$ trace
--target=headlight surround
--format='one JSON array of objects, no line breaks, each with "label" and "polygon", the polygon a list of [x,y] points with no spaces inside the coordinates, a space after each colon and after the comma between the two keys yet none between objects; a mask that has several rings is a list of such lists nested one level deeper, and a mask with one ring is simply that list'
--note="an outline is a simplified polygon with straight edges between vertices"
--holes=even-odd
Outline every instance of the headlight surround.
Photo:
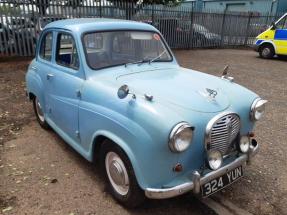
[{"label": "headlight surround", "polygon": [[223,162],[223,158],[221,152],[217,150],[211,150],[210,152],[209,150],[207,156],[208,160],[208,164],[210,168],[210,169],[215,170],[219,169],[221,166]]},{"label": "headlight surround", "polygon": [[192,141],[194,127],[185,122],[180,122],[182,123],[177,124],[172,130],[169,137],[169,147],[172,152],[176,152],[177,153],[185,151],[190,145]]},{"label": "headlight surround", "polygon": [[253,102],[251,107],[250,116],[251,120],[256,121],[260,119],[263,115],[265,110],[265,104],[269,101],[265,100],[264,100],[260,98],[257,99]]},{"label": "headlight surround", "polygon": [[250,141],[249,137],[245,136],[243,136],[240,138],[239,147],[241,152],[243,153],[247,153],[249,150],[250,145]]}]

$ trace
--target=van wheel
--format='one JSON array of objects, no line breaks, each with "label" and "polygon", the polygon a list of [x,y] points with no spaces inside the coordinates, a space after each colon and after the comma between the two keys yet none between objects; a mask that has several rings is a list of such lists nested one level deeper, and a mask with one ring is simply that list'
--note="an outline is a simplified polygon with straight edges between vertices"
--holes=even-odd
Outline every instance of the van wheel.
[{"label": "van wheel", "polygon": [[44,117],[44,112],[41,104],[40,103],[40,102],[36,96],[34,99],[33,97],[33,106],[34,110],[37,120],[41,127],[45,129],[49,129],[50,128]]},{"label": "van wheel", "polygon": [[137,182],[133,168],[129,159],[123,150],[118,146],[110,140],[105,140],[102,146],[100,158],[101,160],[101,167],[105,174],[105,177],[108,182],[109,190],[114,198],[119,202],[126,207],[130,208],[134,208],[140,205],[144,202],[145,198],[144,192],[139,186]]},{"label": "van wheel", "polygon": [[272,45],[268,44],[264,44],[266,45],[262,45],[259,50],[259,54],[261,58],[268,59],[270,59],[274,57],[275,53],[275,51]]}]

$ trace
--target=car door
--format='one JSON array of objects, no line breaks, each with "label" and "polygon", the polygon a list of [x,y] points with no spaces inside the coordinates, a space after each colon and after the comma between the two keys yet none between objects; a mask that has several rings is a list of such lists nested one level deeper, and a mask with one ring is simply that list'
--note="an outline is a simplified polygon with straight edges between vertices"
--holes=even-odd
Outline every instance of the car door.
[{"label": "car door", "polygon": [[280,19],[280,20],[276,25],[275,33],[274,38],[274,42],[276,46],[276,54],[287,55],[287,15],[284,16],[284,17]]},{"label": "car door", "polygon": [[40,39],[39,52],[37,55],[37,63],[33,68],[37,73],[41,79],[40,83],[42,83],[41,89],[42,88],[43,89],[41,93],[43,94],[39,95],[36,95],[39,97],[41,105],[43,106],[44,113],[47,118],[48,116],[47,114],[50,108],[49,103],[48,89],[49,87],[48,75],[51,70],[51,68],[53,64],[52,60],[53,56],[53,46],[54,32],[51,30],[50,30],[43,32],[43,33]]},{"label": "car door", "polygon": [[79,128],[78,109],[79,101],[81,96],[80,91],[84,81],[83,71],[81,67],[78,52],[78,46],[72,34],[64,31],[58,31],[55,36],[56,37],[55,56],[53,65],[47,75],[49,100],[49,110],[48,115],[54,126],[61,132],[63,132],[62,135],[66,135],[74,141],[74,143],[80,143]]}]

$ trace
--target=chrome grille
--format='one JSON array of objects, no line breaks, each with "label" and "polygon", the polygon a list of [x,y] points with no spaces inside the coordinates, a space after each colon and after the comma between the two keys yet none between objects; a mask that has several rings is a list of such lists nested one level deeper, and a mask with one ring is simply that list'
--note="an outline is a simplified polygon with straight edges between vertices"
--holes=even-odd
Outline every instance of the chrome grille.
[{"label": "chrome grille", "polygon": [[207,128],[208,133],[207,134],[207,139],[206,144],[209,144],[208,145],[207,149],[210,150],[214,149],[218,150],[223,154],[221,155],[226,155],[229,151],[231,149],[231,145],[232,143],[235,139],[239,132],[240,128],[240,119],[238,115],[233,113],[231,113],[218,117],[218,116],[211,120]]}]

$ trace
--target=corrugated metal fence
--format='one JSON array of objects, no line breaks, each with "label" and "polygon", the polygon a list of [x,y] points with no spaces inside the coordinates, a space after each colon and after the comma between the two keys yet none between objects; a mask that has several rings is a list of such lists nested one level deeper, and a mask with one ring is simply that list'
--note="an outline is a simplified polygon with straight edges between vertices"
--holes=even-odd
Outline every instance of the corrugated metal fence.
[{"label": "corrugated metal fence", "polygon": [[102,0],[98,1],[92,0],[69,0],[59,1],[39,0],[33,1],[21,0],[0,0],[0,54],[9,55],[33,56],[35,51],[35,45],[40,33],[44,26],[50,22],[61,19],[72,18],[95,17],[103,17],[134,20],[148,23],[153,25],[160,30],[172,48],[202,48],[234,46],[243,46],[252,45],[255,37],[266,28],[277,17],[265,16],[249,13],[242,14],[236,13],[220,13],[203,11],[199,12],[193,10],[193,5],[189,6],[185,4],[178,6],[149,5],[126,3],[130,1],[110,1]]}]

